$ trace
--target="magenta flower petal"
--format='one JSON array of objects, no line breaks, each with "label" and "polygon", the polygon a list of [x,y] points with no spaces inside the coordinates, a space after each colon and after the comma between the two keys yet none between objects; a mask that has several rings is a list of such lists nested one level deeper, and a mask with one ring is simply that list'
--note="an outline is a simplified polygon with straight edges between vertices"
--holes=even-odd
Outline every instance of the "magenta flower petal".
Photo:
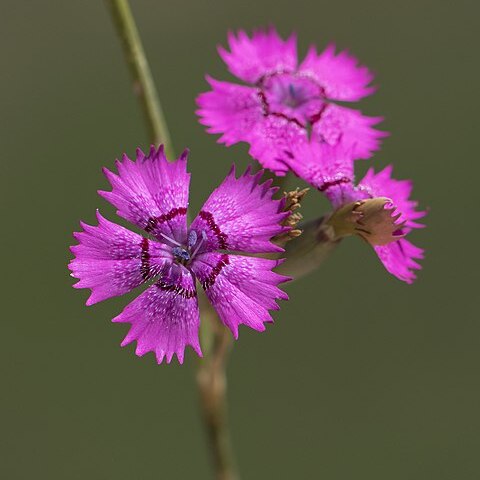
[{"label": "magenta flower petal", "polygon": [[264,168],[268,168],[279,176],[283,176],[289,171],[285,167],[285,159],[291,155],[291,150],[308,141],[308,136],[306,130],[295,123],[280,117],[272,116],[266,116],[258,125],[256,129],[252,129],[249,134],[247,142],[250,143],[249,155],[258,160]]},{"label": "magenta flower petal", "polygon": [[196,101],[200,107],[196,112],[200,118],[200,123],[208,127],[208,132],[214,134],[222,134],[218,141],[228,146],[243,141],[250,144],[249,154],[260,162],[262,166],[271,170],[280,175],[284,175],[288,169],[282,161],[288,151],[307,140],[307,132],[303,127],[282,117],[265,115],[265,107],[258,89],[215,80],[209,77],[207,79],[212,88],[211,91],[200,94]]},{"label": "magenta flower petal", "polygon": [[286,161],[287,166],[299,177],[300,177],[322,192],[326,192],[333,186],[353,182],[354,175],[353,168],[353,163],[350,159],[350,152],[341,146],[335,147],[330,146],[326,143],[320,143],[313,141],[300,145],[292,150],[292,155]]},{"label": "magenta flower petal", "polygon": [[300,146],[293,150],[293,154],[285,163],[291,169],[294,174],[303,179],[325,195],[330,201],[333,207],[336,209],[347,203],[356,199],[354,180],[353,163],[350,159],[349,151],[340,146],[332,148],[325,143],[319,143],[312,141]]},{"label": "magenta flower petal", "polygon": [[163,147],[157,149],[153,147],[147,156],[138,148],[136,161],[132,161],[124,154],[122,161],[116,161],[118,176],[104,168],[105,175],[114,189],[110,192],[99,191],[100,195],[118,208],[118,215],[128,220],[163,241],[163,234],[181,243],[185,243],[187,226],[186,221],[190,175],[186,170],[187,150],[176,162],[168,162],[164,154]]},{"label": "magenta flower petal", "polygon": [[371,157],[374,151],[379,150],[381,139],[388,135],[386,132],[380,131],[372,127],[382,121],[382,117],[369,117],[362,115],[359,111],[344,107],[338,106],[330,103],[324,110],[320,119],[313,124],[312,129],[312,140],[324,144],[329,148],[340,147],[345,152],[349,152],[349,159],[367,159]]},{"label": "magenta flower petal", "polygon": [[276,300],[281,299],[288,299],[287,294],[280,290],[277,285],[290,279],[271,271],[280,261],[260,258],[218,253],[205,253],[198,256],[192,264],[192,269],[205,290],[207,296],[217,311],[221,320],[232,332],[235,338],[238,338],[238,326],[244,324],[257,331],[265,331],[265,323],[274,321],[267,310],[279,310]]},{"label": "magenta flower petal", "polygon": [[415,270],[421,269],[421,266],[414,260],[423,259],[424,255],[424,250],[414,245],[407,240],[401,239],[397,241],[384,246],[378,246],[374,247],[375,250],[382,263],[388,272],[405,282],[411,284],[416,279]]},{"label": "magenta flower petal", "polygon": [[80,280],[73,286],[77,288],[89,288],[92,292],[86,304],[91,305],[109,298],[127,293],[154,276],[158,275],[172,260],[172,255],[162,244],[149,240],[123,227],[109,221],[103,217],[97,211],[98,226],[91,226],[81,222],[84,231],[73,234],[80,244],[70,248],[75,255],[75,258],[70,262],[69,267],[72,272],[72,276]]},{"label": "magenta flower petal", "polygon": [[318,82],[324,88],[326,97],[333,100],[348,101],[356,101],[373,93],[376,89],[368,85],[373,79],[373,74],[369,71],[367,67],[358,65],[358,60],[346,51],[335,53],[335,47],[332,43],[320,54],[317,53],[315,46],[311,46],[306,57],[298,69],[303,74],[314,77]]},{"label": "magenta flower petal", "polygon": [[234,165],[229,174],[218,188],[214,190],[193,222],[190,229],[196,232],[198,236],[205,234],[205,240],[199,252],[218,250],[225,250],[258,253],[283,251],[283,249],[270,241],[272,237],[287,230],[283,227],[279,223],[289,214],[281,211],[283,206],[282,201],[271,199],[277,188],[271,188],[271,179],[260,185],[259,181],[263,172],[250,175],[250,167],[237,180]]},{"label": "magenta flower petal", "polygon": [[216,80],[210,77],[206,78],[213,90],[200,94],[196,100],[200,108],[196,112],[200,118],[200,123],[207,126],[209,133],[220,134],[219,142],[228,146],[241,141],[246,141],[252,129],[256,128],[263,118],[262,104],[256,88]]},{"label": "magenta flower petal", "polygon": [[246,82],[255,83],[263,76],[267,75],[272,72],[281,71],[291,71],[296,69],[297,65],[297,55],[296,36],[293,35],[285,41],[277,33],[273,27],[266,31],[260,30],[255,31],[250,39],[244,31],[239,31],[237,35],[231,32],[228,35],[228,40],[230,52],[221,47],[218,48],[219,54],[226,64],[231,73]]},{"label": "magenta flower petal", "polygon": [[198,335],[199,325],[199,313],[197,296],[194,279],[189,271],[181,265],[175,264],[161,279],[151,286],[125,308],[121,314],[114,318],[112,322],[131,323],[131,328],[121,345],[124,346],[137,340],[136,355],[141,356],[149,352],[154,352],[159,365],[165,357],[168,364],[175,353],[180,363],[183,363],[185,349],[188,344],[196,351],[198,355],[202,356]]}]

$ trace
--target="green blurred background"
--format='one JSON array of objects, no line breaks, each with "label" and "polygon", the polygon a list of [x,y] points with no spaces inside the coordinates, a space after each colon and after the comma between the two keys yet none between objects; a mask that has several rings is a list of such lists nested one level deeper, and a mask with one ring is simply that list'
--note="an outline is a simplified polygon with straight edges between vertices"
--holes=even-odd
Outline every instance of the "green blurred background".
[{"label": "green blurred background", "polygon": [[[248,164],[245,144],[226,149],[205,133],[194,116],[194,96],[206,89],[205,72],[222,79],[230,78],[216,53],[215,44],[225,43],[227,29],[275,24],[283,35],[297,30],[301,55],[311,42],[321,47],[333,39],[340,48],[348,48],[376,72],[377,94],[359,104],[366,114],[386,116],[383,128],[393,133],[375,157],[377,167],[395,161],[397,177],[415,179],[415,197],[431,209],[425,230],[415,233],[414,241],[428,250],[423,270],[414,286],[407,286],[386,273],[371,250],[355,239],[345,241],[319,271],[287,287],[291,297],[264,335],[242,329],[229,366],[231,428],[243,479],[413,480],[479,479],[480,322],[475,308],[478,300],[478,237],[477,176],[479,172],[478,97],[478,2],[469,1],[289,1],[284,0],[203,2],[196,0],[167,2],[141,0],[132,3],[177,149],[191,148],[192,208],[198,210],[209,191],[221,181],[232,162]],[[193,381],[194,356],[189,353],[184,364],[156,365],[152,355],[137,359],[131,347],[118,347],[129,326],[109,323],[128,301],[124,298],[85,308],[86,291],[73,291],[66,266],[72,237],[80,219],[93,222],[96,207],[113,220],[113,211],[95,192],[108,186],[100,171],[124,151],[132,154],[137,145],[148,146],[143,119],[131,91],[130,80],[105,4],[100,1],[0,1],[1,114],[2,306],[0,425],[0,477],[6,479],[107,479],[212,478]],[[328,208],[320,194],[311,192],[303,212],[308,219]],[[360,162],[359,175],[372,163]]]}]

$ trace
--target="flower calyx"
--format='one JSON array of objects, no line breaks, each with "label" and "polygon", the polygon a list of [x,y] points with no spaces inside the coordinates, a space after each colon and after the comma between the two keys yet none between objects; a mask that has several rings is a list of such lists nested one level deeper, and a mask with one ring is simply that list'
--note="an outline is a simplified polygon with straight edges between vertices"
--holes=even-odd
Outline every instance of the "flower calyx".
[{"label": "flower calyx", "polygon": [[377,246],[386,245],[405,236],[403,229],[405,222],[397,223],[402,213],[396,213],[396,208],[391,199],[384,197],[376,197],[352,202],[342,206],[333,213],[327,222],[333,229],[337,238],[353,235],[358,235],[373,246]]}]

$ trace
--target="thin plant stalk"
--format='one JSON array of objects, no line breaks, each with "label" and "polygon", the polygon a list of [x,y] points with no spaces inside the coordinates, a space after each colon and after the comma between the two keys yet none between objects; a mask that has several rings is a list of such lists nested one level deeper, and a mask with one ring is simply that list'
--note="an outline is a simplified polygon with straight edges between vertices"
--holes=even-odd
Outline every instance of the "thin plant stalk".
[{"label": "thin plant stalk", "polygon": [[[199,392],[200,405],[207,432],[217,480],[239,480],[235,467],[234,452],[231,444],[227,413],[226,382],[226,362],[231,341],[231,336],[219,321],[216,313],[204,295],[200,297],[201,334],[204,356],[199,362],[196,379]],[[174,152],[169,133],[152,76],[135,22],[128,0],[107,0],[118,33],[121,38],[125,59],[130,69],[133,80],[134,91],[142,106],[151,142],[157,145],[163,142],[167,156],[170,160],[174,160]]]},{"label": "thin plant stalk", "polygon": [[232,446],[228,422],[227,381],[226,368],[228,355],[232,345],[232,335],[219,321],[216,313],[204,294],[200,295],[200,306],[202,314],[201,335],[204,358],[200,359],[196,377],[202,414],[207,431],[211,454],[217,480],[239,480],[237,471],[234,451]]},{"label": "thin plant stalk", "polygon": [[163,142],[167,158],[174,160],[174,152],[169,132],[151,72],[128,0],[107,0],[117,32],[121,40],[125,59],[129,67],[133,82],[133,90],[140,102],[143,110],[150,141],[157,146]]}]

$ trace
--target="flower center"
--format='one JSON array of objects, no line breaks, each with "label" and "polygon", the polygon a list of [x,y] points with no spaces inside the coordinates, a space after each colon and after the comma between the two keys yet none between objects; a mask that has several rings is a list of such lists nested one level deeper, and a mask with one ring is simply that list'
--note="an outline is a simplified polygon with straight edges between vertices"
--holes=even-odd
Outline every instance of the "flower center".
[{"label": "flower center", "polygon": [[190,253],[187,249],[177,246],[176,245],[173,249],[173,254],[177,262],[180,263],[188,262],[190,259]]},{"label": "flower center", "polygon": [[292,73],[277,73],[263,79],[260,86],[264,110],[266,115],[274,115],[282,117],[300,124],[304,128],[318,119],[326,104],[323,88],[310,78]]},{"label": "flower center", "polygon": [[188,234],[187,245],[183,245],[173,239],[162,233],[161,232],[162,237],[170,243],[172,247],[172,251],[175,261],[180,264],[184,265],[188,265],[193,259],[200,249],[202,245],[207,239],[206,232],[202,230],[200,239],[195,230],[191,230]]}]

